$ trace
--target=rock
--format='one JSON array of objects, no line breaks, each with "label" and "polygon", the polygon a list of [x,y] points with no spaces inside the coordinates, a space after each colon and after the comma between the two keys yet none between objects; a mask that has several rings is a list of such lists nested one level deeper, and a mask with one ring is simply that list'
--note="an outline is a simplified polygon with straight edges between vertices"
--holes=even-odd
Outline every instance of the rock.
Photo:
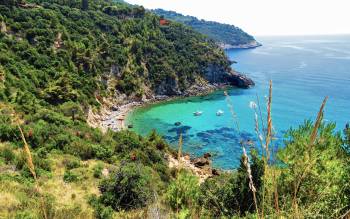
[{"label": "rock", "polygon": [[230,84],[231,85],[236,86],[240,88],[249,88],[255,85],[255,84],[253,80],[249,78],[245,75],[241,73],[233,71],[232,71],[226,75],[226,79]]},{"label": "rock", "polygon": [[185,156],[184,154],[184,160],[190,160],[190,155],[186,154]]},{"label": "rock", "polygon": [[181,124],[181,122],[175,122],[174,125],[176,126],[180,126]]},{"label": "rock", "polygon": [[210,158],[212,155],[210,153],[206,153],[202,156],[205,158]]},{"label": "rock", "polygon": [[192,161],[195,166],[198,167],[202,167],[208,165],[209,165],[210,162],[209,161],[207,158],[202,157],[200,158],[196,158]]},{"label": "rock", "polygon": [[204,76],[206,80],[208,80],[211,84],[218,83],[223,83],[223,84],[235,86],[241,88],[248,88],[254,86],[255,84],[252,80],[245,75],[241,73],[235,71],[230,68],[226,68],[223,66],[215,64],[209,64],[206,69]]},{"label": "rock", "polygon": [[215,169],[212,169],[212,175],[219,176],[220,174],[219,170]]},{"label": "rock", "polygon": [[118,111],[120,109],[116,106],[112,106],[110,109],[113,111]]},{"label": "rock", "polygon": [[251,49],[262,46],[262,44],[254,40],[253,41],[243,44],[232,45],[230,44],[220,43],[218,44],[221,48],[226,50],[229,49]]}]

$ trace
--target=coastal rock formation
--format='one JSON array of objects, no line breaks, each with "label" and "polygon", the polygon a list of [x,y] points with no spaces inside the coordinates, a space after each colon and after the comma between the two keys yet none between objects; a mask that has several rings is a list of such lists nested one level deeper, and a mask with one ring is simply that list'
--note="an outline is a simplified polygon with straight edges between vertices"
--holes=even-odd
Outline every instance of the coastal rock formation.
[{"label": "coastal rock formation", "polygon": [[179,160],[171,155],[166,156],[169,163],[169,168],[184,168],[188,170],[193,172],[195,175],[199,177],[200,184],[201,183],[205,181],[205,179],[212,177],[216,175],[220,175],[220,171],[211,167],[211,162],[209,159],[204,157],[208,155],[206,154],[205,153],[202,157],[194,158],[195,159],[190,159],[189,155],[188,155],[181,156]]},{"label": "coastal rock formation", "polygon": [[222,42],[217,44],[219,45],[222,49],[251,49],[262,46],[263,45],[258,42],[254,40],[249,42],[248,43],[232,45],[233,44],[222,43]]},{"label": "coastal rock formation", "polygon": [[252,79],[241,73],[235,71],[231,69],[227,70],[222,66],[218,65],[209,65],[206,70],[204,75],[205,79],[209,81],[211,83],[219,83],[227,85],[235,86],[241,88],[248,88],[254,86],[255,84]]},{"label": "coastal rock formation", "polygon": [[226,79],[229,84],[240,88],[249,88],[255,85],[254,81],[245,75],[241,73],[235,71],[231,71],[231,72],[227,74]]}]

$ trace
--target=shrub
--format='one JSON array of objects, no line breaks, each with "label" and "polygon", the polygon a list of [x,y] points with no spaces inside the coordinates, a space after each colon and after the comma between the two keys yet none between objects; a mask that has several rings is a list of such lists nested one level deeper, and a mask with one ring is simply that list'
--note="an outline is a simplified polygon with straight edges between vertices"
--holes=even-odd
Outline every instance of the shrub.
[{"label": "shrub", "polygon": [[166,196],[167,201],[172,208],[172,209],[176,210],[181,209],[195,209],[199,208],[200,189],[199,185],[199,181],[197,177],[193,175],[186,171],[181,171],[178,175],[176,180],[171,183],[168,188]]},{"label": "shrub", "polygon": [[[206,180],[201,186],[201,205],[210,210],[209,214],[214,217],[239,215],[243,216],[255,210],[252,191],[249,187],[249,180],[246,168],[243,162],[243,158],[242,157],[240,165],[236,172],[226,174]],[[251,169],[254,185],[258,194],[262,187],[262,178],[264,174],[264,165],[262,160],[258,156],[256,152],[252,151],[251,156]]]},{"label": "shrub", "polygon": [[100,178],[102,175],[102,171],[104,167],[103,163],[97,163],[93,168],[93,176],[96,178]]},{"label": "shrub", "polygon": [[67,182],[77,182],[79,180],[79,176],[75,173],[69,170],[65,171],[63,178],[64,181]]},{"label": "shrub", "polygon": [[64,152],[77,156],[78,156],[82,159],[89,159],[93,158],[94,154],[93,145],[78,139],[76,141],[70,142],[70,144],[65,146],[64,148]]},{"label": "shrub", "polygon": [[69,170],[80,167],[80,159],[77,158],[73,156],[67,156],[63,161],[63,165],[65,166],[67,170]]},{"label": "shrub", "polygon": [[110,174],[109,178],[104,180],[100,185],[99,188],[102,194],[100,198],[100,202],[105,205],[111,207],[115,210],[127,210],[145,207],[151,199],[153,191],[152,183],[153,185],[160,180],[153,177],[152,169],[144,166],[140,164],[129,163],[121,166],[119,170],[114,174]]},{"label": "shrub", "polygon": [[93,196],[89,197],[89,203],[94,209],[95,217],[98,219],[109,219],[113,218],[113,209],[109,206],[107,207],[102,204],[96,195],[91,195]]},{"label": "shrub", "polygon": [[4,158],[4,159],[7,164],[11,163],[15,159],[15,155],[12,149],[9,145],[2,145],[4,146],[0,147],[0,156]]},{"label": "shrub", "polygon": [[313,130],[313,124],[309,121],[307,121],[297,129],[292,129],[287,132],[286,136],[285,147],[279,153],[279,157],[283,164],[279,181],[279,190],[284,195],[283,200],[288,203],[286,211],[294,208],[293,201],[297,201],[297,205],[302,210],[302,214],[306,217],[322,216],[330,218],[338,215],[350,205],[350,183],[350,158],[343,146],[343,140],[339,133],[334,132],[335,124],[321,124],[317,131],[317,137],[314,144],[310,144],[310,137]]}]

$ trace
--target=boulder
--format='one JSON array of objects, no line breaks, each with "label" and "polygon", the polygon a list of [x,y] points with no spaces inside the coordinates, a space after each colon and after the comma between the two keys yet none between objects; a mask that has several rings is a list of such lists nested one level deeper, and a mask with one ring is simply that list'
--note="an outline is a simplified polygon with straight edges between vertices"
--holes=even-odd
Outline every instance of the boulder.
[{"label": "boulder", "polygon": [[210,164],[210,163],[209,159],[202,157],[198,158],[196,158],[193,160],[193,164],[197,167],[202,167]]},{"label": "boulder", "polygon": [[219,170],[215,169],[212,169],[212,175],[217,176],[221,175],[220,174]]},{"label": "boulder", "polygon": [[209,158],[213,156],[211,154],[207,152],[208,153],[206,153],[202,156],[205,158]]}]

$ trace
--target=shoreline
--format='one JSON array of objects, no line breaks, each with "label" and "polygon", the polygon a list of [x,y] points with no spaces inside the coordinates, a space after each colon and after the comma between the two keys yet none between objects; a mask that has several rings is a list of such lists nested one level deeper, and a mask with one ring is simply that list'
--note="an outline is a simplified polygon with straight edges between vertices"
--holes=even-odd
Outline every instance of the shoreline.
[{"label": "shoreline", "polygon": [[204,96],[212,93],[216,91],[222,90],[227,88],[231,88],[232,86],[225,84],[208,84],[200,87],[195,87],[191,90],[182,95],[166,96],[168,95],[159,95],[153,96],[149,99],[125,101],[125,100],[118,103],[114,103],[111,101],[105,100],[104,105],[99,112],[93,112],[93,110],[89,109],[87,121],[89,125],[95,128],[100,128],[105,133],[109,128],[113,131],[119,131],[123,130],[128,129],[128,125],[133,125],[131,124],[127,124],[127,118],[130,113],[137,108],[160,103],[164,103],[175,100],[189,97]]},{"label": "shoreline", "polygon": [[252,41],[252,42],[244,44],[234,45],[222,43],[219,43],[219,45],[222,49],[226,50],[235,49],[252,49],[262,46],[262,44],[256,41]]}]

